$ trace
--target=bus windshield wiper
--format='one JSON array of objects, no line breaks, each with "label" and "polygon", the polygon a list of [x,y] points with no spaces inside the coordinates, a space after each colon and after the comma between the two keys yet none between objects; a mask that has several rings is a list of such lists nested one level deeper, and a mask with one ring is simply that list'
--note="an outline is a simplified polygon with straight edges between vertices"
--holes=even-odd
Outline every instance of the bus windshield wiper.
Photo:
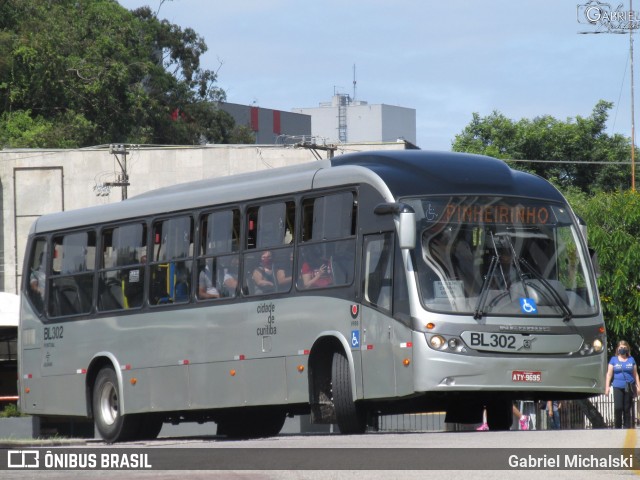
[{"label": "bus windshield wiper", "polygon": [[487,299],[490,281],[494,276],[497,268],[499,268],[500,276],[506,290],[508,290],[508,284],[502,266],[499,261],[500,257],[493,232],[489,232],[493,246],[494,254],[491,259],[488,271],[483,281],[474,314],[474,319],[479,320],[484,316],[484,309]]},{"label": "bus windshield wiper", "polygon": [[[502,239],[503,244],[507,246],[511,255],[511,264],[513,265],[516,272],[516,275],[521,284],[522,284],[525,296],[530,297],[528,292],[524,274],[521,269],[519,264],[520,258],[516,252],[510,237],[507,235],[499,235]],[[494,243],[495,246],[495,240]],[[506,279],[505,282],[506,285]]]},{"label": "bus windshield wiper", "polygon": [[530,274],[544,286],[547,291],[553,298],[556,303],[560,308],[564,315],[562,320],[566,322],[572,319],[573,314],[570,308],[564,300],[552,285],[544,278],[537,272],[532,267],[527,261],[522,258],[519,258],[518,261]]},{"label": "bus windshield wiper", "polygon": [[491,258],[490,265],[486,276],[483,281],[476,306],[474,316],[474,320],[479,320],[483,318],[484,312],[483,310],[486,303],[489,288],[490,280],[493,276],[498,262],[498,258],[494,254]]}]

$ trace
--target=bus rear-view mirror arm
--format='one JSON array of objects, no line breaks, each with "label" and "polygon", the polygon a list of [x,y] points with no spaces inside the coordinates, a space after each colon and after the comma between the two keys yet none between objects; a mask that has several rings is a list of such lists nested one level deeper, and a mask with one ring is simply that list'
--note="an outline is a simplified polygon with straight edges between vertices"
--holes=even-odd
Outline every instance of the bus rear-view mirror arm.
[{"label": "bus rear-view mirror arm", "polygon": [[380,215],[393,214],[396,227],[398,233],[399,245],[401,249],[411,249],[415,248],[416,240],[416,223],[415,212],[412,207],[406,204],[397,202],[390,202],[388,203],[382,203],[376,206],[374,210],[375,214]]}]

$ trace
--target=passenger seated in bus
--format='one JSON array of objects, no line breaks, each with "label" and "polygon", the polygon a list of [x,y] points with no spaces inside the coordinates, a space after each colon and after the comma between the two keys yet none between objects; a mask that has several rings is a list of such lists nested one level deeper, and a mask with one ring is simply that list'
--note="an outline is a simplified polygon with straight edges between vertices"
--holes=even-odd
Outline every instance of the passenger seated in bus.
[{"label": "passenger seated in bus", "polygon": [[333,278],[331,266],[331,262],[323,258],[314,260],[308,260],[304,262],[301,268],[301,272],[302,288],[321,288],[333,285]]},{"label": "passenger seated in bus", "polygon": [[[41,251],[37,268],[33,269],[32,270],[30,278],[30,287],[32,295],[32,299],[39,299],[35,301],[42,302],[44,299],[44,291],[46,276],[44,269],[45,266],[43,260],[43,253]],[[39,302],[38,305],[42,305]]]},{"label": "passenger seated in bus", "polygon": [[293,255],[293,250],[291,250],[288,256],[288,260],[279,263],[276,269],[276,278],[279,290],[284,291],[288,291],[290,287],[292,279]]},{"label": "passenger seated in bus", "polygon": [[264,251],[261,255],[261,263],[252,271],[252,279],[256,287],[255,294],[260,294],[271,293],[275,291],[276,282],[273,270],[273,256],[271,251]]},{"label": "passenger seated in bus", "polygon": [[173,303],[183,303],[189,301],[190,293],[190,282],[191,270],[190,266],[187,266],[186,262],[181,261],[176,263],[175,268],[173,294]]},{"label": "passenger seated in bus", "polygon": [[238,283],[239,261],[239,256],[234,256],[231,260],[231,264],[226,268],[224,270],[222,293],[224,297],[235,297],[237,289]]},{"label": "passenger seated in bus", "polygon": [[220,293],[214,285],[212,279],[212,273],[207,264],[204,269],[202,269],[199,275],[199,279],[198,298],[201,299],[220,298]]},{"label": "passenger seated in bus", "polygon": [[132,268],[124,272],[124,293],[126,300],[126,304],[127,308],[133,308],[142,306],[144,287],[145,266],[147,259],[146,255],[142,255],[140,259],[141,266]]}]

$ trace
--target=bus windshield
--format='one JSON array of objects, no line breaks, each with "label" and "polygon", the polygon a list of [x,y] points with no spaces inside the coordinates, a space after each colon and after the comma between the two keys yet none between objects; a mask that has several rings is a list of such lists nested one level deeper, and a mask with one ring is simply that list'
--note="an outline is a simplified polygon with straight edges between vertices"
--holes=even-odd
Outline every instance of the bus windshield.
[{"label": "bus windshield", "polygon": [[516,198],[467,196],[463,197],[427,197],[404,202],[413,206],[417,214],[417,231],[421,248],[417,260],[417,276],[423,303],[427,309],[441,312],[473,314],[477,320],[489,315],[528,316],[560,316],[567,320],[575,316],[591,315],[596,313],[595,289],[581,241],[581,234],[566,206]]}]

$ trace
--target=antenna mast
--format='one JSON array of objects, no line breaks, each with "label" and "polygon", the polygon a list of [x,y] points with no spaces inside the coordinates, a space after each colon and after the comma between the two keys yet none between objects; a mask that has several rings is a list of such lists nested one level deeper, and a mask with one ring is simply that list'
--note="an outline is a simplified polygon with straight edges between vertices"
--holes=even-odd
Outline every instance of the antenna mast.
[{"label": "antenna mast", "polygon": [[[631,187],[632,191],[635,191],[635,132],[634,109],[634,78],[633,55],[633,39],[632,34],[634,25],[631,21],[629,30],[630,38],[630,54],[631,76]],[[630,18],[633,18],[632,0],[630,0]]]},{"label": "antenna mast", "polygon": [[356,99],[356,66],[354,62],[353,69],[353,94],[352,101],[355,101]]}]

